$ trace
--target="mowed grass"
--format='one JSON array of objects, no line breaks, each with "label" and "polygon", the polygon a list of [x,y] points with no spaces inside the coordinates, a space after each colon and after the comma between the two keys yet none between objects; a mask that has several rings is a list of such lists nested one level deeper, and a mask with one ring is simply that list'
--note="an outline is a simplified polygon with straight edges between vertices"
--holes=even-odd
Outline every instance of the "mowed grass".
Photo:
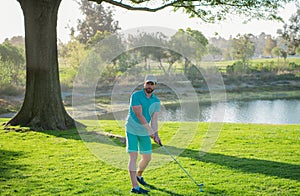
[{"label": "mowed grass", "polygon": [[[251,59],[250,62],[255,64],[259,63],[263,63],[274,62],[276,67],[278,60],[280,63],[284,63],[284,59],[282,58],[267,58],[265,59],[259,58],[257,59]],[[224,61],[214,62],[214,66],[215,65],[219,67],[227,67],[225,66],[231,65],[238,60],[234,61],[236,60],[232,60],[230,61]],[[287,62],[293,63],[291,62],[293,62],[297,64],[300,64],[300,58],[298,57],[295,57],[291,58],[287,58]]]},{"label": "mowed grass", "polygon": [[[209,127],[214,126],[209,123],[190,123],[166,122],[161,125],[160,135],[165,146],[172,152],[184,150],[180,155],[176,157],[186,170],[200,183],[204,183],[203,193],[199,193],[199,188],[187,176],[171,158],[169,163],[154,169],[150,169],[144,173],[144,177],[152,186],[150,195],[300,195],[300,125],[264,125],[242,124],[223,124],[222,129],[216,142],[212,145],[212,149],[203,156],[199,156],[199,150]],[[97,139],[96,131],[104,131],[124,136],[124,129],[115,121],[81,121],[88,126],[85,130],[81,130],[81,134],[74,130],[68,131],[49,131],[37,132],[26,130],[22,131],[6,130],[0,129],[0,195],[128,195],[131,187],[126,169],[115,167],[103,158],[97,158],[88,146],[87,142],[92,143],[101,143],[102,141]],[[186,131],[196,126],[198,127],[193,134],[178,134],[181,130]],[[95,139],[82,141],[82,133]],[[124,155],[126,159],[125,146],[120,143],[119,149],[124,150]],[[181,143],[189,140],[187,147],[183,149]],[[8,119],[0,119],[1,124]],[[158,145],[153,144],[155,149],[159,149]],[[211,133],[210,137],[219,135]],[[111,146],[112,151],[117,147]],[[185,138],[187,136],[194,135],[190,138]]]}]

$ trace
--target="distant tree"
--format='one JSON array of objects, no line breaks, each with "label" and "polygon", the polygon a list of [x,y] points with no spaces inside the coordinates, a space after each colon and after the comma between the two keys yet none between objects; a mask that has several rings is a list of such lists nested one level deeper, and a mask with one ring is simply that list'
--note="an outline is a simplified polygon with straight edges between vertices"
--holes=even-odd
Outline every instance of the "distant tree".
[{"label": "distant tree", "polygon": [[90,49],[94,50],[98,50],[97,51],[103,60],[108,62],[105,63],[110,63],[111,61],[115,61],[117,57],[115,55],[120,51],[124,51],[126,46],[125,47],[125,43],[122,39],[122,35],[115,33],[113,34],[107,31],[97,31],[95,35],[94,36],[90,38],[89,43],[88,41],[89,46],[94,46]]},{"label": "distant tree", "polygon": [[184,60],[184,73],[186,73],[191,59],[187,59],[187,55],[195,60],[200,61],[207,51],[206,52],[206,47],[208,43],[207,39],[202,33],[197,30],[192,30],[191,28],[187,28],[185,32],[183,29],[179,29],[175,34],[175,35],[171,36],[171,39],[169,43],[170,44],[172,48],[176,49],[176,53],[177,52],[183,56]]},{"label": "distant tree", "polygon": [[64,61],[61,63],[65,66],[67,66],[76,70],[77,70],[80,64],[87,54],[87,50],[85,49],[85,45],[81,43],[76,39],[74,37],[66,44],[62,44],[59,49],[59,56],[62,61]]},{"label": "distant tree", "polygon": [[[98,31],[90,40],[90,44],[93,45],[93,48],[84,49],[84,45],[80,43],[76,38],[75,46],[78,46],[80,50],[77,52],[81,52],[77,58],[82,66],[78,70],[84,75],[90,77],[99,77],[99,85],[106,85],[111,84],[118,75],[126,71],[133,63],[130,58],[130,54],[124,53],[126,45],[123,44],[122,36],[116,33],[112,35],[108,32],[102,32]],[[83,78],[76,78],[81,82],[85,83],[87,80]],[[93,67],[95,61],[100,61]],[[76,50],[74,50],[74,54],[76,55]],[[86,63],[92,61],[92,63]]]},{"label": "distant tree", "polygon": [[236,38],[233,39],[232,46],[233,54],[236,59],[240,59],[241,60],[243,64],[243,68],[246,69],[248,60],[253,56],[255,48],[254,43],[252,40],[253,36],[252,34],[248,34],[242,35],[239,34]]},{"label": "distant tree", "polygon": [[279,60],[279,57],[283,56],[282,55],[282,53],[283,49],[279,47],[274,47],[272,50],[272,55],[278,58]]},{"label": "distant tree", "polygon": [[295,55],[296,54],[296,50],[300,45],[300,8],[298,8],[296,13],[291,16],[289,20],[290,23],[288,24],[284,24],[283,29],[284,30],[280,29],[276,32],[285,40],[285,44],[287,48],[287,53],[291,55]]},{"label": "distant tree", "polygon": [[213,59],[214,59],[218,56],[222,56],[222,50],[219,48],[211,44],[208,44],[207,48],[208,54],[212,55]]},{"label": "distant tree", "polygon": [[170,75],[171,70],[175,62],[179,61],[182,57],[181,54],[178,53],[174,51],[170,50],[167,50],[165,51],[166,55],[166,60],[168,64],[167,74],[168,73]]},{"label": "distant tree", "polygon": [[149,63],[148,62],[149,59],[152,58],[160,62],[159,65],[161,69],[165,71],[164,67],[162,65],[162,59],[166,57],[165,52],[164,54],[163,49],[158,47],[158,46],[165,47],[167,46],[167,42],[166,38],[168,38],[162,33],[148,33],[144,32],[142,33],[141,33],[137,36],[130,35],[128,39],[129,44],[131,47],[135,47],[135,51],[139,54],[139,58],[141,58],[144,63],[144,67],[146,70],[150,70],[151,68]]},{"label": "distant tree", "polygon": [[1,64],[0,68],[1,68],[0,80],[1,80],[7,84],[11,83],[10,84],[18,86],[23,81],[21,80],[25,78],[21,78],[20,76],[25,69],[24,63],[25,63],[24,53],[23,49],[12,45],[11,43],[7,41],[2,44],[0,44],[0,58]]},{"label": "distant tree", "polygon": [[12,38],[8,39],[9,38],[5,39],[5,42],[8,42],[15,46],[19,47],[23,49],[24,49],[25,45],[25,40],[23,36],[13,36]]},{"label": "distant tree", "polygon": [[94,49],[105,63],[107,64],[107,66],[103,68],[100,65],[99,70],[100,68],[99,73],[101,73],[101,78],[100,76],[99,82],[103,81],[107,84],[111,84],[118,75],[119,74],[120,75],[135,65],[135,60],[132,60],[131,55],[128,53],[124,53],[122,52],[126,50],[126,45],[122,39],[122,35],[117,34],[117,33],[113,35],[109,35],[111,34],[106,32],[104,34],[98,31],[97,33],[92,40],[102,39],[98,37],[106,37],[102,41],[95,45]]},{"label": "distant tree", "polygon": [[133,55],[126,53],[122,53],[122,54],[118,56],[114,59],[113,58],[113,63],[115,66],[115,70],[118,72],[123,73],[127,71],[129,69],[135,67],[135,66],[137,63],[137,62]]},{"label": "distant tree", "polygon": [[3,44],[0,44],[0,56],[1,60],[5,62],[6,61],[12,61],[15,65],[20,66],[25,63],[24,54],[22,50],[23,49],[17,48],[18,47],[12,45],[12,44],[8,42],[4,42]]},{"label": "distant tree", "polygon": [[256,57],[263,56],[264,54],[264,49],[266,45],[266,43],[267,35],[263,32],[258,36],[254,37],[255,49],[254,56],[258,56]]},{"label": "distant tree", "polygon": [[[42,130],[46,129],[55,130],[61,130],[75,127],[75,121],[66,111],[62,102],[59,78],[57,47],[57,15],[61,0],[18,0],[21,6],[24,15],[25,31],[26,65],[26,91],[23,104],[20,110],[6,125],[15,125],[28,126],[34,129]],[[197,17],[206,22],[212,22],[226,19],[228,15],[244,15],[249,19],[257,18],[264,19],[278,19],[278,9],[283,7],[287,2],[296,2],[299,0],[271,0],[249,1],[244,0],[240,1],[232,0],[222,1],[218,0],[198,1],[184,1],[180,0],[168,1],[160,1],[156,3],[149,3],[149,0],[126,0],[122,1],[108,0],[91,0],[99,3],[106,2],[112,5],[131,10],[137,10],[153,12],[161,10],[167,7],[171,7],[176,11],[183,10],[192,17]]]},{"label": "distant tree", "polygon": [[232,60],[233,57],[232,56],[231,47],[232,37],[229,38],[229,40],[224,39],[226,38],[219,37],[217,38],[210,38],[209,43],[214,46],[220,48],[222,52],[222,55],[223,59],[228,60]]},{"label": "distant tree", "polygon": [[65,85],[71,88],[78,71],[78,69],[81,63],[87,55],[88,54],[88,50],[86,49],[85,45],[81,43],[73,36],[69,42],[65,44],[61,43],[59,46],[58,54],[60,62],[60,65],[62,65],[68,68],[68,72],[67,76],[64,81],[63,81]]},{"label": "distant tree", "polygon": [[97,30],[94,36],[90,38],[89,39],[87,43],[85,44],[89,46],[89,48],[91,48],[95,46],[101,42],[101,40],[102,40],[111,35],[113,33],[111,33],[107,31],[101,31]]},{"label": "distant tree", "polygon": [[230,47],[231,48],[227,48],[223,49],[222,55],[224,60],[233,60],[234,58],[233,52],[234,52],[232,48]]},{"label": "distant tree", "polygon": [[100,4],[96,4],[90,1],[86,0],[80,0],[79,4],[79,8],[85,17],[83,20],[78,20],[78,24],[77,29],[79,31],[79,35],[77,37],[81,43],[82,43],[86,44],[89,40],[95,36],[97,32],[105,32],[114,33],[120,28],[118,25],[118,21],[114,21],[113,16],[114,16],[113,9],[110,7],[105,8],[104,6]]},{"label": "distant tree", "polygon": [[272,55],[276,57],[277,57],[277,62],[279,66],[279,58],[281,57],[285,59],[286,61],[287,56],[287,52],[281,48],[277,46],[273,48],[272,51]]},{"label": "distant tree", "polygon": [[272,39],[273,38],[269,35],[267,35],[266,41],[264,49],[264,55],[268,56],[272,56],[272,49],[277,46],[277,44],[276,40]]},{"label": "distant tree", "polygon": [[187,34],[196,40],[197,40],[197,42],[193,44],[196,50],[196,59],[200,61],[205,54],[207,53],[207,49],[206,47],[208,44],[208,40],[200,31],[196,30],[192,30],[191,28],[187,28],[186,31]]}]

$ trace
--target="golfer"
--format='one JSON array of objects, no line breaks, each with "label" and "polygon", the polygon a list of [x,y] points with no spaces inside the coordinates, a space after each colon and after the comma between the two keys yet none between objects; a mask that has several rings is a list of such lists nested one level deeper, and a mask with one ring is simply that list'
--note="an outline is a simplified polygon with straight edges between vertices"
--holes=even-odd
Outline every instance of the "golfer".
[{"label": "golfer", "polygon": [[[147,75],[145,78],[143,89],[139,91],[133,93],[130,99],[130,106],[126,124],[126,143],[127,147],[126,149],[129,154],[129,159],[128,168],[132,185],[131,193],[146,194],[150,191],[144,189],[139,186],[139,184],[143,185],[147,185],[142,175],[144,171],[151,159],[152,149],[152,145],[150,137],[158,144],[162,143],[158,135],[158,113],[160,110],[160,100],[155,96],[153,92],[155,88],[157,83],[157,78],[153,75]],[[141,159],[138,164],[138,168],[136,168],[136,164],[138,155],[138,151],[141,155]]]}]

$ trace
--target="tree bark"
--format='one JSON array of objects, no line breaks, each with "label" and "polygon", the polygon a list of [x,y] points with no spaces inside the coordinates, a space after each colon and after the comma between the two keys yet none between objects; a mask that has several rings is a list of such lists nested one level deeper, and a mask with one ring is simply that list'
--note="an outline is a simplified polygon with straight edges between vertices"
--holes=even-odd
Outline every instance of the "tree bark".
[{"label": "tree bark", "polygon": [[188,70],[189,60],[189,59],[185,57],[184,60],[185,58],[184,67],[184,75],[186,75]]},{"label": "tree bark", "polygon": [[57,34],[56,30],[57,22],[57,16],[58,10],[61,0],[18,0],[23,10],[25,26],[25,38],[26,60],[26,89],[24,101],[21,109],[14,118],[10,120],[7,124],[13,126],[18,125],[23,126],[27,126],[34,130],[64,130],[76,127],[75,126],[75,121],[69,116],[64,107],[61,96],[61,91],[59,77],[57,47]]}]

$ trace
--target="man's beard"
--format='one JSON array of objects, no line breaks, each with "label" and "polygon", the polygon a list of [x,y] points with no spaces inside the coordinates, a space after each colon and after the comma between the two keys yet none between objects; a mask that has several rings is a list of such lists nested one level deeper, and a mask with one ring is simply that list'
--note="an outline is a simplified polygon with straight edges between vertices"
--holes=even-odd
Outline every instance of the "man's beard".
[{"label": "man's beard", "polygon": [[154,90],[155,89],[148,88],[144,88],[147,94],[148,93],[149,94],[153,92]]}]

